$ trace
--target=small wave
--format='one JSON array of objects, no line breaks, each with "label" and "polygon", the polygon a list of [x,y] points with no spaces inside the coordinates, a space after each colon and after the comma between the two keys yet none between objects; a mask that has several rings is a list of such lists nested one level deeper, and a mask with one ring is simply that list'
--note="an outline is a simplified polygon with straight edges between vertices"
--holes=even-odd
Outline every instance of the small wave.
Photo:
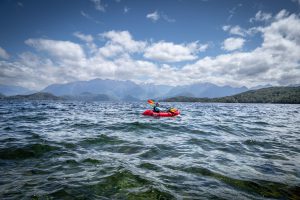
[{"label": "small wave", "polygon": [[32,145],[28,145],[21,148],[12,147],[8,148],[0,149],[0,159],[12,160],[15,159],[23,159],[39,157],[48,152],[55,151],[53,150],[58,150],[59,148],[55,146],[52,146],[44,144],[30,144]]},{"label": "small wave", "polygon": [[17,122],[34,122],[43,121],[48,119],[49,118],[44,115],[18,115],[20,116],[15,116],[10,118],[9,120],[11,120]]},{"label": "small wave", "polygon": [[219,173],[214,172],[208,169],[200,167],[188,167],[190,168],[185,168],[184,171],[190,173],[206,177],[210,177],[216,179],[234,187],[245,191],[248,192],[254,193],[262,197],[273,198],[288,198],[295,195],[294,190],[293,191],[294,186],[289,186],[282,183],[273,182],[260,180],[243,180],[232,178],[228,176],[223,175]]},{"label": "small wave", "polygon": [[139,157],[145,159],[161,159],[167,157],[178,157],[183,154],[180,152],[175,148],[171,146],[163,144],[157,144],[154,146],[148,147],[145,151],[140,154]]},{"label": "small wave", "polygon": [[143,146],[135,145],[129,144],[131,145],[122,145],[106,147],[106,151],[107,150],[111,152],[127,154],[129,155],[130,154],[136,154],[141,152],[144,148]]},{"label": "small wave", "polygon": [[80,123],[75,123],[71,125],[71,128],[75,128],[86,129],[99,127],[99,124],[95,123],[87,122],[78,122]]},{"label": "small wave", "polygon": [[117,122],[119,123],[112,124],[104,127],[110,130],[119,131],[119,130],[126,131],[128,132],[141,130],[148,129],[150,130],[157,129],[153,124],[146,123],[140,122],[125,122],[121,123]]},{"label": "small wave", "polygon": [[92,138],[86,139],[81,141],[80,144],[85,145],[98,145],[102,144],[104,145],[108,144],[110,145],[117,144],[121,144],[126,142],[122,140],[117,137],[113,136],[109,136],[104,134],[102,134],[94,138]]},{"label": "small wave", "polygon": [[271,149],[273,145],[274,144],[269,142],[263,141],[261,141],[249,139],[247,140],[246,140],[242,143],[249,146],[258,146],[263,147],[269,149]]},{"label": "small wave", "polygon": [[261,126],[269,125],[269,123],[262,121],[254,121],[256,122],[252,122],[258,125],[263,125]]},{"label": "small wave", "polygon": [[95,164],[101,164],[102,162],[102,161],[95,159],[91,158],[87,158],[81,161],[84,163]]},{"label": "small wave", "polygon": [[150,199],[174,199],[173,195],[161,189],[157,186],[153,185],[152,181],[150,181],[138,175],[134,174],[130,171],[125,169],[122,169],[109,176],[103,178],[101,181],[94,185],[90,186],[92,192],[99,196],[108,198],[109,199],[145,199],[143,198]]},{"label": "small wave", "polygon": [[6,127],[4,127],[3,130],[8,131],[14,130],[10,127],[8,126]]},{"label": "small wave", "polygon": [[161,171],[162,169],[162,168],[156,165],[151,163],[146,162],[141,164],[140,163],[139,167],[145,169],[157,171]]}]

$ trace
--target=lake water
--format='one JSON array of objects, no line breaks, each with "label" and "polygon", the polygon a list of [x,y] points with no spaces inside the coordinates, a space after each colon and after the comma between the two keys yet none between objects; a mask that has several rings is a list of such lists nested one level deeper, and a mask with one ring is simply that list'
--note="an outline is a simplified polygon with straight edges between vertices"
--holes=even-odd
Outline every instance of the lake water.
[{"label": "lake water", "polygon": [[142,112],[150,106],[145,103],[139,103],[39,101],[24,102],[19,101],[0,101],[0,199],[169,199],[300,199],[300,105],[250,104],[223,104],[183,103],[163,104],[180,108],[182,115],[172,118],[157,118],[141,116]]}]

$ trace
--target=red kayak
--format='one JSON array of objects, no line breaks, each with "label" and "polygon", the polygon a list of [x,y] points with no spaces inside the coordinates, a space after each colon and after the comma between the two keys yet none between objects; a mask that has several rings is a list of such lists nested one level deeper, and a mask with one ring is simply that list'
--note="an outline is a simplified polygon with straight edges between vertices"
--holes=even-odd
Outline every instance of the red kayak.
[{"label": "red kayak", "polygon": [[143,115],[149,116],[160,117],[171,117],[176,116],[180,114],[180,112],[181,111],[177,110],[174,112],[155,112],[152,110],[147,110],[143,112]]}]

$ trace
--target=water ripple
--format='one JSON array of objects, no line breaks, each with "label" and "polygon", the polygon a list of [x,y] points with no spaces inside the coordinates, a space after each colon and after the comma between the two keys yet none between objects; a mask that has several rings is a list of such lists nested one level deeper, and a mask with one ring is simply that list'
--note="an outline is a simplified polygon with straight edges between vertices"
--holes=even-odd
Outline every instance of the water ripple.
[{"label": "water ripple", "polygon": [[12,101],[8,102],[0,101],[0,199],[233,199],[298,199],[300,188],[300,118],[299,105],[186,103],[166,104],[165,107],[179,107],[182,113],[179,117],[169,118],[156,118],[141,116],[142,111],[148,108],[144,103],[96,102]]}]

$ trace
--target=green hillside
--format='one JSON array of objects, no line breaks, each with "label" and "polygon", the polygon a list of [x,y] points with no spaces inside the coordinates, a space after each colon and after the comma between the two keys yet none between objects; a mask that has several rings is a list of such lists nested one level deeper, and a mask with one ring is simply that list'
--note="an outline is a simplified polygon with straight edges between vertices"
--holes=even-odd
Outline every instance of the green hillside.
[{"label": "green hillside", "polygon": [[218,98],[201,98],[187,97],[181,96],[165,99],[162,101],[171,102],[211,102],[234,103],[279,103],[296,104],[300,104],[300,87],[271,87],[269,88],[265,88],[257,90],[253,90],[245,92],[235,95]]},{"label": "green hillside", "polygon": [[28,95],[19,95],[4,97],[1,99],[8,100],[62,100],[62,98],[60,97],[58,97],[52,94],[43,92],[39,92],[37,93],[36,93]]}]

